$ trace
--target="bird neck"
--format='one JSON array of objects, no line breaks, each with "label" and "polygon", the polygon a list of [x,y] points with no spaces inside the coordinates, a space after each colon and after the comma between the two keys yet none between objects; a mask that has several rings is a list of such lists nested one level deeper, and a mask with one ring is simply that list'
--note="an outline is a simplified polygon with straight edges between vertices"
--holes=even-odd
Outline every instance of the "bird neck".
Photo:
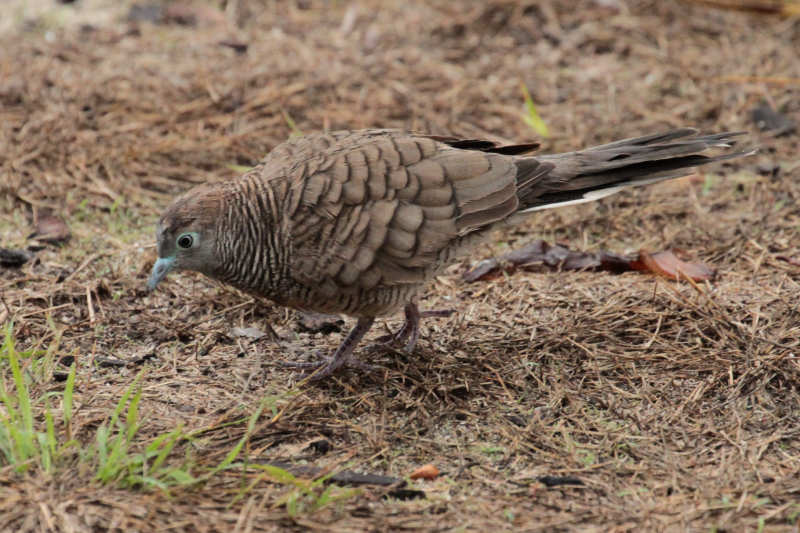
[{"label": "bird neck", "polygon": [[247,292],[260,294],[267,297],[279,291],[289,278],[288,233],[280,216],[281,207],[272,188],[265,183],[254,180],[238,180],[225,192],[221,219],[217,225],[217,237],[218,255],[222,260],[214,277],[231,284]]}]

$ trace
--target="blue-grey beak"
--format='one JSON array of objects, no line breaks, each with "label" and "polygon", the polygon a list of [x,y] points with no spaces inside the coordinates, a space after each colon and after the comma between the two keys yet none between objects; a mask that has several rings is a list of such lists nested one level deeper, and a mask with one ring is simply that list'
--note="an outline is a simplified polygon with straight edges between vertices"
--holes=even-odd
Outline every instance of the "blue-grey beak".
[{"label": "blue-grey beak", "polygon": [[149,279],[147,285],[149,290],[154,290],[158,284],[169,272],[173,268],[175,261],[175,256],[170,257],[162,257],[157,260],[154,265]]}]

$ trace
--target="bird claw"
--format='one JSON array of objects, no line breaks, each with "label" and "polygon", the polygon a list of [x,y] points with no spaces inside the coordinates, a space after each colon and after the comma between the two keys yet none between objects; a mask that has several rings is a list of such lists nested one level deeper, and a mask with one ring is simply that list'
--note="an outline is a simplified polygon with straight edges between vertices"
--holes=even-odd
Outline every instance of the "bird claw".
[{"label": "bird claw", "polygon": [[402,331],[402,327],[394,332],[378,337],[373,343],[369,345],[367,349],[384,348],[392,345],[403,340],[404,336],[401,335]]},{"label": "bird claw", "polygon": [[[320,356],[319,360],[307,362],[282,362],[278,364],[284,367],[304,370],[302,376],[312,381],[319,381],[331,375],[340,369],[346,367],[356,368],[368,372],[374,372],[380,368],[364,363],[354,356],[353,350],[373,323],[374,318],[362,318],[341,344],[332,357]],[[455,310],[433,310],[420,312],[415,304],[410,303],[405,306],[405,321],[402,327],[396,332],[380,337],[367,349],[382,348],[405,341],[404,350],[408,353],[412,352],[418,339],[420,318],[429,317],[446,317],[451,315]]]},{"label": "bird claw", "polygon": [[283,366],[308,369],[303,376],[312,381],[317,381],[327,377],[343,367],[353,367],[369,371],[373,370],[374,368],[358,360],[353,354],[354,349],[372,325],[374,318],[360,318],[356,325],[347,336],[334,353],[332,357],[323,357],[314,362],[282,362]]},{"label": "bird claw", "polygon": [[302,378],[310,378],[310,381],[319,381],[331,375],[340,369],[345,367],[354,368],[368,372],[378,371],[379,367],[365,363],[354,356],[350,355],[349,357],[341,358],[337,360],[335,357],[321,357],[318,361],[298,362],[284,361],[278,363],[280,366],[304,370],[301,374]]},{"label": "bird claw", "polygon": [[403,326],[395,332],[380,337],[372,344],[367,348],[372,349],[384,348],[406,341],[404,351],[409,353],[413,351],[419,336],[419,324],[421,318],[442,317],[447,317],[453,314],[456,310],[448,309],[419,311],[415,304],[408,304],[405,309],[405,320]]}]

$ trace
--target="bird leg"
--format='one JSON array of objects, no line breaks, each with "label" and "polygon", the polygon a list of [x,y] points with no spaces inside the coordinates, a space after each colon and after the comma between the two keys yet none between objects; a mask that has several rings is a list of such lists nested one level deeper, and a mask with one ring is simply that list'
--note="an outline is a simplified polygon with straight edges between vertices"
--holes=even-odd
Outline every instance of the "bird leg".
[{"label": "bird leg", "polygon": [[356,358],[353,353],[355,348],[369,330],[374,322],[374,318],[370,317],[368,318],[359,318],[356,325],[342,342],[330,358],[324,358],[318,361],[308,362],[283,362],[282,366],[297,368],[305,368],[313,375],[312,380],[316,381],[329,376],[343,366],[347,366],[359,368],[363,370],[372,370],[371,366],[364,363]]},{"label": "bird leg", "polygon": [[[341,368],[347,366],[369,371],[374,370],[373,367],[361,361],[354,356],[354,350],[374,323],[374,318],[359,318],[356,325],[342,342],[334,353],[332,357],[310,362],[282,362],[281,366],[306,369],[312,376],[312,380],[317,381],[329,376]],[[421,318],[450,316],[455,310],[436,310],[420,311],[415,303],[407,303],[404,309],[405,317],[404,324],[397,332],[378,338],[372,347],[406,341],[404,348],[407,353],[413,351],[419,336],[419,326]]]},{"label": "bird leg", "polygon": [[418,306],[414,303],[407,303],[404,309],[405,319],[403,326],[397,332],[380,337],[376,340],[376,344],[391,344],[400,343],[407,339],[404,349],[407,353],[413,351],[419,336],[419,326],[421,318],[434,317],[446,317],[452,314],[455,310],[437,310],[419,311]]}]

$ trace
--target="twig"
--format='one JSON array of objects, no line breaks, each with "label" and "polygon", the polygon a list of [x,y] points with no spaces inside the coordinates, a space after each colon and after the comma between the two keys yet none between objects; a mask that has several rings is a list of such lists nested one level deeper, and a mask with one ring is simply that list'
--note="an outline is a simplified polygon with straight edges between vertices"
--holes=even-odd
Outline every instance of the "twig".
[{"label": "twig", "polygon": [[4,296],[0,295],[0,302],[2,302],[4,309],[2,313],[0,313],[0,323],[3,323],[10,315],[11,317],[11,311],[7,303],[3,297]]},{"label": "twig", "polygon": [[95,320],[95,313],[94,308],[92,302],[91,293],[91,289],[87,284],[86,289],[86,294],[87,304],[89,316],[89,320],[90,324],[94,324]]}]

